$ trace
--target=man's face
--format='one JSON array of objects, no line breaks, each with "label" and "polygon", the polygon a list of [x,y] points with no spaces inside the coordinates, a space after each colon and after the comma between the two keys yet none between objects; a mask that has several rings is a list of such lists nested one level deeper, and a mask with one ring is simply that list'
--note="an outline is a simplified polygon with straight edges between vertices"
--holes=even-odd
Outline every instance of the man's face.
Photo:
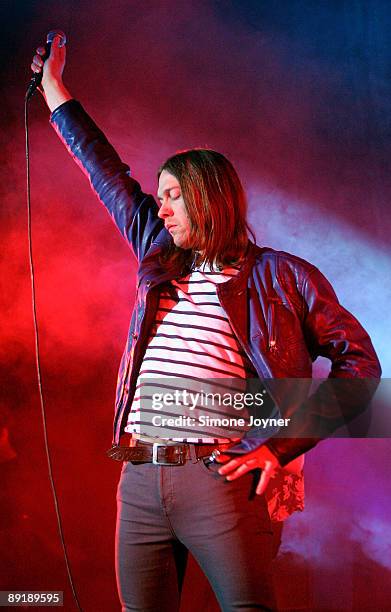
[{"label": "man's face", "polygon": [[158,216],[164,220],[165,226],[171,235],[176,246],[186,249],[191,248],[190,232],[191,228],[190,220],[182,195],[180,186],[178,180],[171,174],[167,171],[163,170],[159,178],[158,192],[157,197],[161,204]]}]

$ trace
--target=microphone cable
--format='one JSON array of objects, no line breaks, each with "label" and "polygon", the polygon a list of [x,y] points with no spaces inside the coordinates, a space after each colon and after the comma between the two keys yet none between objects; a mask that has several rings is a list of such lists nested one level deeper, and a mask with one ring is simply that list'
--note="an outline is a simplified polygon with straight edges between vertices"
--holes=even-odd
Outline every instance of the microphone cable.
[{"label": "microphone cable", "polygon": [[25,138],[26,164],[26,176],[27,182],[26,186],[27,198],[28,241],[29,263],[31,284],[33,325],[35,342],[35,355],[37,379],[39,392],[41,413],[43,428],[44,442],[47,461],[49,480],[56,513],[58,530],[62,547],[68,578],[76,606],[79,612],[83,612],[79,602],[73,578],[65,541],[57,493],[53,476],[52,465],[52,461],[49,448],[46,417],[41,369],[39,343],[39,331],[37,317],[34,264],[32,242],[32,228],[30,176],[29,142],[28,119],[28,101],[25,97],[24,108]]}]

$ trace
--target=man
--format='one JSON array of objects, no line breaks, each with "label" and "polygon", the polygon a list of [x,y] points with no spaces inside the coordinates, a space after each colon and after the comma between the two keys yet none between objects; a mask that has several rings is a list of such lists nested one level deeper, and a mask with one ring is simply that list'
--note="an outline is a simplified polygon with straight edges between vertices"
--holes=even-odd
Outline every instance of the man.
[{"label": "man", "polygon": [[[176,610],[178,606],[187,550],[191,550],[210,581],[223,610],[274,609],[270,572],[273,538],[265,495],[271,476],[313,446],[342,423],[351,419],[362,408],[355,395],[367,401],[374,390],[366,382],[353,389],[350,381],[327,392],[324,387],[308,399],[297,397],[289,381],[310,379],[312,361],[321,354],[332,362],[330,377],[339,381],[378,379],[381,370],[368,335],[355,318],[340,305],[330,284],[313,265],[289,254],[256,247],[247,237],[245,196],[235,169],[225,157],[215,151],[195,149],[174,155],[159,169],[158,207],[154,199],[143,192],[97,126],[62,84],[65,50],[55,39],[43,72],[42,86],[54,128],[90,179],[91,185],[133,250],[139,262],[137,293],[128,339],[119,371],[112,457],[125,461],[118,489],[117,576],[123,610]],[[150,419],[145,381],[154,388],[157,379],[172,380],[174,374],[182,384],[214,380],[221,388],[228,378],[234,390],[251,379],[263,379],[269,398],[289,421],[288,436],[261,437],[249,426],[249,411],[239,427],[228,425],[193,425],[189,411],[184,427],[168,425],[164,433]],[[33,58],[32,69],[38,73],[43,67],[41,47]],[[220,406],[216,414],[233,415]],[[175,419],[175,410],[167,415]]]}]

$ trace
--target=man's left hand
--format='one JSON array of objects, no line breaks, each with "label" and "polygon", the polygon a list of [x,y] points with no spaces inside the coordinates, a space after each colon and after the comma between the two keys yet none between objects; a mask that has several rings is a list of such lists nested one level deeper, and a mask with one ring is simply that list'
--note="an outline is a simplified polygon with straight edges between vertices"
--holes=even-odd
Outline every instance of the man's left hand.
[{"label": "man's left hand", "polygon": [[216,462],[225,464],[217,471],[229,481],[233,480],[254,469],[259,468],[262,470],[260,478],[256,490],[256,494],[261,495],[265,490],[271,477],[274,475],[274,471],[281,466],[274,454],[265,446],[261,447],[249,453],[243,455],[239,455],[234,457],[222,453],[216,457]]}]

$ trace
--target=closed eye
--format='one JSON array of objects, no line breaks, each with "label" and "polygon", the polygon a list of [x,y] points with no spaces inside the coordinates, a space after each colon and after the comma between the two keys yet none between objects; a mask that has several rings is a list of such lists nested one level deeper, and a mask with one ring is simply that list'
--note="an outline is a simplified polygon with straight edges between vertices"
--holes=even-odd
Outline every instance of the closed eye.
[{"label": "closed eye", "polygon": [[181,192],[179,190],[175,189],[170,191],[170,196],[172,200],[176,200],[180,198],[181,196]]},{"label": "closed eye", "polygon": [[176,200],[180,198],[181,196],[181,191],[176,187],[173,188],[164,190],[164,195],[162,196],[157,195],[157,198],[161,205],[162,204],[164,200],[164,196],[168,197],[172,200]]}]

